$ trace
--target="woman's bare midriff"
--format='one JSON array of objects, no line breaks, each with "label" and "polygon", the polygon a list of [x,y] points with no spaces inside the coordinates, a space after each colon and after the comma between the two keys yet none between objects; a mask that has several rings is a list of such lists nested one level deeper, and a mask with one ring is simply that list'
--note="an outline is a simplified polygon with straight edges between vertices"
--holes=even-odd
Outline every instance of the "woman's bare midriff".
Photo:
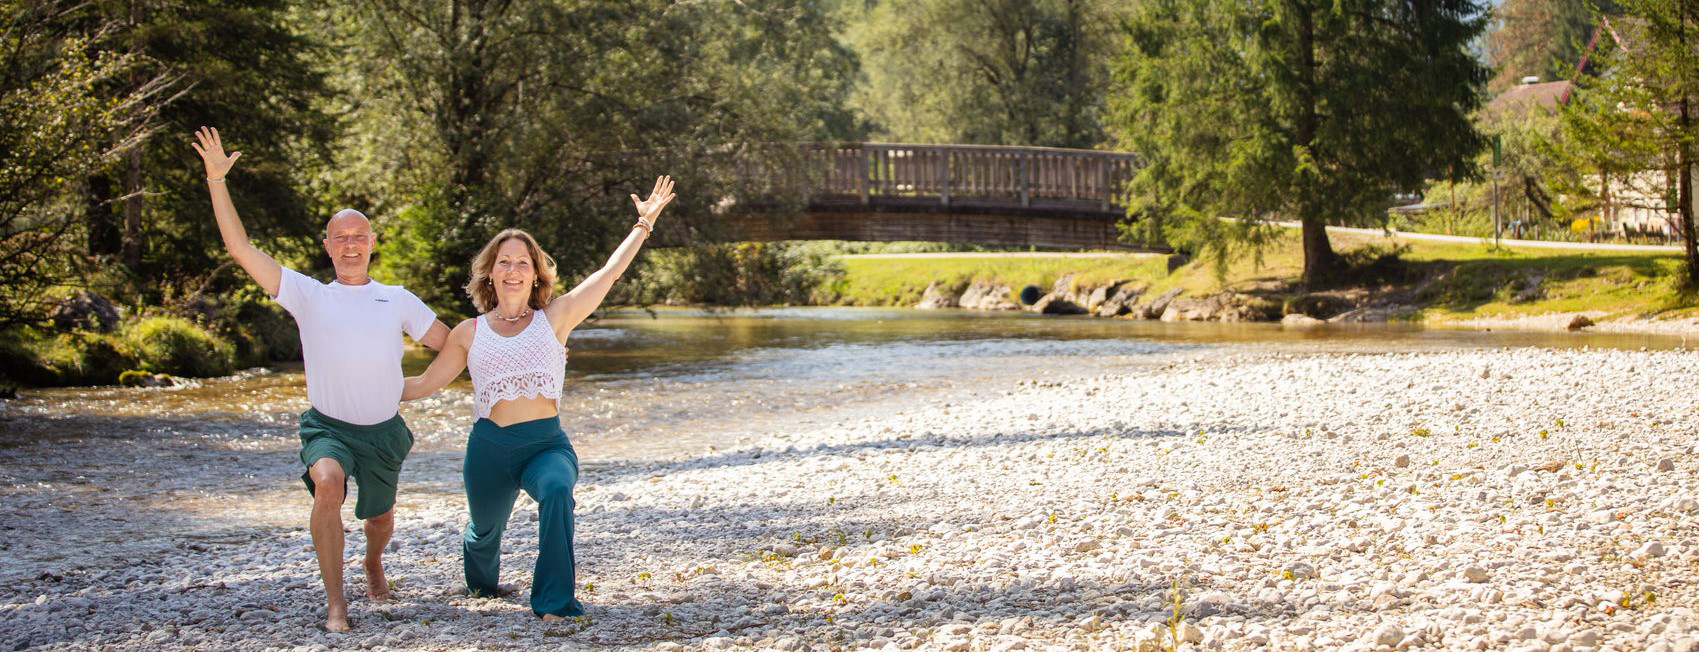
[{"label": "woman's bare midriff", "polygon": [[514,399],[502,400],[493,405],[488,418],[498,426],[505,427],[518,423],[539,419],[558,416],[558,407],[555,399],[536,397],[523,397]]}]

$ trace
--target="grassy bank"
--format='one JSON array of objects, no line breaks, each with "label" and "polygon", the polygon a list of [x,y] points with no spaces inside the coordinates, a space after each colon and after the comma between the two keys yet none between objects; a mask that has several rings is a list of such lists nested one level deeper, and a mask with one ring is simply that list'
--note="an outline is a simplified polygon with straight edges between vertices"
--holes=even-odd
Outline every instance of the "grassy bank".
[{"label": "grassy bank", "polygon": [[948,286],[984,281],[1010,286],[1015,292],[1028,285],[1035,285],[1047,293],[1056,280],[1067,274],[1074,274],[1074,283],[1084,286],[1101,285],[1118,279],[1155,279],[1167,276],[1166,259],[1161,256],[1120,256],[1108,258],[1029,257],[976,257],[875,258],[844,257],[836,259],[845,273],[833,283],[827,295],[835,297],[838,304],[865,306],[912,306],[920,301],[928,285],[934,282]]},{"label": "grassy bank", "polygon": [[152,385],[171,382],[170,377],[213,377],[227,375],[241,368],[300,358],[299,342],[293,322],[275,305],[237,298],[222,302],[198,301],[186,315],[148,314],[124,316],[103,330],[94,319],[79,325],[52,327],[16,327],[0,333],[0,388],[23,386],[70,386],[128,384]]},{"label": "grassy bank", "polygon": [[[1486,317],[1515,317],[1564,312],[1601,311],[1609,318],[1671,318],[1699,316],[1692,296],[1679,291],[1680,256],[1676,254],[1527,248],[1493,248],[1489,243],[1455,244],[1335,233],[1331,238],[1337,252],[1398,252],[1374,268],[1376,278],[1355,288],[1343,288],[1382,302],[1416,306],[1419,319],[1440,322]],[[1220,279],[1208,263],[1196,260],[1169,273],[1162,257],[1072,258],[839,258],[845,274],[832,288],[838,303],[848,305],[911,306],[918,302],[928,284],[984,280],[1018,289],[1031,284],[1047,292],[1058,278],[1073,272],[1076,286],[1092,286],[1123,278],[1149,283],[1151,295],[1177,288],[1186,296],[1202,296],[1229,290],[1278,299],[1300,293],[1303,257],[1295,232],[1264,251],[1260,262],[1247,257],[1233,262]]]}]

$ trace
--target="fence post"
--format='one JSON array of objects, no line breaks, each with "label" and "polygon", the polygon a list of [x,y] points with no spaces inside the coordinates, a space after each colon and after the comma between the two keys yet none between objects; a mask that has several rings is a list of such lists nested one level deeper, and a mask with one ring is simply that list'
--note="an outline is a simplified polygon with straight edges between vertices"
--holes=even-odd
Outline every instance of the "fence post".
[{"label": "fence post", "polygon": [[1108,157],[1096,159],[1101,169],[1101,190],[1103,197],[1101,204],[1102,210],[1106,213],[1110,212],[1114,193],[1111,187],[1113,176],[1111,173],[1114,161]]},{"label": "fence post", "polygon": [[937,150],[939,157],[937,169],[940,178],[941,194],[941,205],[947,209],[950,205],[950,182],[949,159],[950,154],[948,149],[941,148]]},{"label": "fence post", "polygon": [[1030,153],[1022,151],[1017,158],[1017,180],[1019,187],[1022,208],[1030,207],[1029,179],[1030,175],[1028,170],[1030,157]]},{"label": "fence post", "polygon": [[860,202],[864,206],[870,205],[870,193],[869,189],[870,179],[870,160],[868,147],[864,145],[859,148],[859,186]]}]

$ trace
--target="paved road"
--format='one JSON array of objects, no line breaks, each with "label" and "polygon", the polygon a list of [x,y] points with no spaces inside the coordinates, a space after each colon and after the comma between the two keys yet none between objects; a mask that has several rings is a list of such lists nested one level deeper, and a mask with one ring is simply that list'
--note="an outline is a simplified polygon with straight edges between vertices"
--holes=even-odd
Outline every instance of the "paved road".
[{"label": "paved road", "polygon": [[[1606,251],[1661,252],[1672,253],[1679,253],[1683,251],[1682,246],[1660,245],[1645,245],[1546,241],[1511,239],[1504,239],[1499,241],[1503,247],[1517,247]],[[1484,238],[1401,232],[1390,230],[1338,227],[1329,226],[1328,231],[1332,233],[1354,234],[1436,242],[1480,244],[1488,241]],[[1299,224],[1295,222],[1285,222],[1280,225],[1292,228],[1298,228]]]}]

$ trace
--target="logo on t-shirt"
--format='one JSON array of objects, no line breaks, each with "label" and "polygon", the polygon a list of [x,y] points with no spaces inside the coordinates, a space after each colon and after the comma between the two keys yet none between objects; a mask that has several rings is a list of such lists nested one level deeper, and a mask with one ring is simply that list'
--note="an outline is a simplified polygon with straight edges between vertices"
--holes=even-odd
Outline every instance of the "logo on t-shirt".
[{"label": "logo on t-shirt", "polygon": [[389,302],[390,300],[386,298],[376,298],[375,301],[380,302]]}]

